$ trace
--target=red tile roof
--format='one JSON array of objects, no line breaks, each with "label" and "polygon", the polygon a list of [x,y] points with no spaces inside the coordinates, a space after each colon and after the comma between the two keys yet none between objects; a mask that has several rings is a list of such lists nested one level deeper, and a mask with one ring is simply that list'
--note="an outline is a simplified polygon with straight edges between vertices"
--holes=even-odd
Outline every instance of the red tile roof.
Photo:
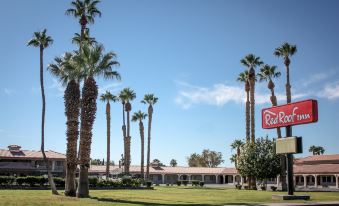
[{"label": "red tile roof", "polygon": [[294,165],[294,174],[339,174],[339,164],[317,164],[315,165]]},{"label": "red tile roof", "polygon": [[294,164],[323,164],[330,163],[339,164],[339,154],[333,154],[331,155],[316,155],[300,158],[296,158],[294,162],[296,163]]},{"label": "red tile roof", "polygon": [[[24,150],[14,151],[4,150],[6,149],[0,149],[0,158],[3,159],[43,159],[43,157],[41,151]],[[66,159],[66,156],[63,154],[53,151],[50,150],[45,152],[48,159],[58,159],[62,160]]]}]

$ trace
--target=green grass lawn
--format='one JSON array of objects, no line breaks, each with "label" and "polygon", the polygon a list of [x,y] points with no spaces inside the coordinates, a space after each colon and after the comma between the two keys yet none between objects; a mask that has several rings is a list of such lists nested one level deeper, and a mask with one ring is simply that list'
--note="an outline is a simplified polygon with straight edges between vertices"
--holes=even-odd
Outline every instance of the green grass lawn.
[{"label": "green grass lawn", "polygon": [[[280,192],[239,190],[222,188],[205,188],[201,189],[189,187],[155,187],[154,190],[90,190],[91,199],[81,199],[65,197],[63,194],[58,196],[53,196],[50,191],[46,190],[0,190],[0,205],[65,205],[69,206],[74,205],[79,205],[83,206],[88,205],[120,205],[124,206],[137,205],[214,205],[237,204],[241,203],[246,204],[272,202],[271,197],[272,194],[279,194]],[[339,192],[304,192],[296,194],[307,194],[311,195],[311,201],[339,201]]]}]

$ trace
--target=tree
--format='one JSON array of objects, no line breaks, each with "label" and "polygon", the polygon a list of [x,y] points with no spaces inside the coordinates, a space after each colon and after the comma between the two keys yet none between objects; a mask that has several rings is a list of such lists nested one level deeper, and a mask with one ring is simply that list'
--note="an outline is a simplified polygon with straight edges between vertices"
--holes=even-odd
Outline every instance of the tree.
[{"label": "tree", "polygon": [[250,142],[250,113],[249,115],[250,109],[250,103],[249,98],[250,86],[249,79],[248,70],[244,71],[245,72],[240,73],[237,79],[237,81],[241,82],[245,84],[246,100],[245,110],[246,122],[246,142]]},{"label": "tree", "polygon": [[131,142],[130,129],[130,113],[132,109],[131,103],[130,102],[136,98],[136,94],[135,93],[132,89],[128,88],[124,88],[121,92],[124,99],[124,107],[125,105],[124,111],[125,109],[127,120],[126,118],[127,125],[126,132],[124,137],[125,149],[125,166],[124,164],[125,173],[129,174],[130,164],[131,160],[130,153],[130,146]]},{"label": "tree", "polygon": [[275,49],[274,54],[275,56],[284,58],[284,63],[286,67],[286,81],[287,79],[286,86],[286,91],[287,103],[291,103],[291,93],[290,76],[289,67],[291,60],[290,62],[290,57],[294,55],[297,51],[297,49],[296,45],[292,45],[286,42],[279,47]]},{"label": "tree", "polygon": [[325,150],[322,146],[318,146],[312,145],[311,147],[310,145],[309,152],[312,152],[313,155],[320,155],[324,154]]},{"label": "tree", "polygon": [[260,57],[257,57],[253,54],[249,54],[239,61],[245,66],[248,68],[248,77],[250,85],[250,112],[251,132],[251,142],[254,143],[255,141],[255,95],[254,97],[255,91],[255,79],[256,81],[255,69],[256,67],[262,65],[263,63],[260,59]]},{"label": "tree", "polygon": [[[106,161],[109,162],[110,162],[110,123],[111,119],[110,110],[110,100],[111,102],[115,102],[119,99],[114,95],[112,94],[108,91],[105,92],[107,93],[102,94],[100,98],[101,101],[106,102],[106,113],[107,131],[107,157]],[[106,179],[110,178],[109,177],[109,171],[110,165],[108,164],[106,164]]]},{"label": "tree", "polygon": [[231,163],[235,163],[235,167],[237,170],[237,163],[238,155],[236,154],[232,154],[230,158]]},{"label": "tree", "polygon": [[155,159],[151,162],[157,164],[159,166],[165,166],[159,159]]},{"label": "tree", "polygon": [[81,41],[86,44],[90,45],[91,46],[95,46],[97,43],[98,42],[94,39],[96,38],[90,37],[90,33],[89,28],[86,28],[84,32],[83,40],[81,40],[81,35],[77,33],[75,33],[73,38],[72,39],[72,43],[78,45],[80,48]]},{"label": "tree", "polygon": [[139,122],[139,129],[141,141],[141,173],[141,177],[144,178],[144,129],[143,120],[148,116],[145,113],[139,110],[139,111],[133,114],[132,119],[133,122]]},{"label": "tree", "polygon": [[221,152],[211,151],[207,149],[205,149],[201,152],[203,153],[200,155],[196,153],[191,154],[187,159],[188,163],[190,167],[212,167],[210,168],[216,167],[225,161],[222,158],[222,154]]},{"label": "tree", "polygon": [[[296,45],[292,45],[286,42],[279,47],[275,49],[274,54],[275,56],[284,58],[284,63],[286,67],[286,93],[287,103],[291,103],[291,93],[290,74],[289,69],[290,61],[290,57],[294,55],[297,51],[297,49]],[[286,156],[286,160],[285,160],[287,164],[283,164],[287,166],[287,170],[289,171],[288,182],[292,185],[289,187],[289,191],[293,191],[293,155],[291,154],[287,154]],[[286,128],[286,137],[288,137],[292,136],[292,128],[288,125]],[[283,191],[287,190],[287,185],[283,174],[282,179],[282,189]],[[281,168],[284,170],[285,172],[285,168]]]},{"label": "tree", "polygon": [[53,177],[50,168],[49,162],[46,156],[45,151],[45,146],[44,148],[45,142],[44,134],[45,124],[45,112],[46,104],[45,97],[44,84],[43,61],[44,49],[45,49],[50,46],[53,42],[53,41],[52,37],[46,34],[47,30],[45,29],[40,32],[34,32],[33,37],[32,39],[28,41],[27,46],[29,46],[38,47],[40,51],[40,83],[42,99],[42,109],[41,130],[41,150],[42,154],[46,167],[47,170],[49,183],[51,187],[52,193],[53,194],[58,195],[53,179]]},{"label": "tree", "polygon": [[79,132],[80,99],[80,87],[79,83],[82,79],[81,74],[81,68],[75,66],[73,59],[74,54],[70,53],[65,53],[64,57],[56,57],[53,62],[47,67],[53,76],[57,77],[59,80],[66,88],[64,92],[64,96],[65,114],[67,119],[66,123],[67,127],[67,133],[66,131],[67,138],[66,161],[66,168],[65,191],[65,196],[76,196],[76,185],[75,181],[77,165],[77,144]]},{"label": "tree", "polygon": [[[259,80],[268,82],[267,88],[271,91],[271,95],[270,99],[272,104],[272,106],[277,106],[277,99],[274,91],[275,85],[273,81],[274,78],[279,78],[281,75],[281,73],[277,71],[277,67],[273,65],[274,66],[271,66],[267,64],[265,64],[265,65],[261,67],[260,73],[258,73]],[[277,128],[277,134],[278,138],[281,138],[281,129],[279,128]]]},{"label": "tree", "polygon": [[157,103],[158,99],[154,94],[146,94],[141,102],[141,103],[146,104],[148,104],[148,132],[147,149],[147,159],[146,176],[147,181],[149,178],[150,157],[150,153],[151,135],[152,122],[153,114],[153,106]]},{"label": "tree", "polygon": [[93,24],[94,22],[94,18],[97,16],[101,17],[101,13],[97,8],[97,4],[101,1],[97,0],[75,0],[77,1],[72,1],[71,4],[72,8],[67,9],[65,13],[78,19],[79,19],[79,24],[81,25],[80,40],[81,43],[79,45],[81,51],[83,41],[85,37],[85,32],[87,23]]},{"label": "tree", "polygon": [[[127,148],[126,137],[126,129],[125,112],[125,104],[127,100],[126,94],[122,91],[121,90],[118,96],[120,103],[121,101],[122,107],[122,117],[123,115],[122,129],[124,145],[124,154],[121,156],[126,157]],[[122,161],[122,163],[124,167],[124,171],[126,171],[125,158],[124,159],[123,157],[124,161]]]},{"label": "tree", "polygon": [[172,167],[176,167],[177,165],[177,161],[174,159],[173,158],[170,162],[170,166]]},{"label": "tree", "polygon": [[98,159],[94,159],[92,160],[91,161],[91,165],[103,165],[103,164],[102,160]]},{"label": "tree", "polygon": [[238,139],[237,141],[237,138],[231,145],[231,147],[232,149],[236,149],[237,153],[233,156],[230,158],[231,162],[234,162],[235,164],[236,169],[237,167],[237,159],[240,155],[241,148],[244,146],[244,142],[243,141]]},{"label": "tree", "polygon": [[[280,157],[275,152],[275,141],[270,140],[266,137],[267,138],[261,138],[257,139],[255,143],[249,144],[245,144],[240,155],[238,159],[238,166],[237,168],[240,174],[243,176],[253,177],[261,181],[266,185],[266,179],[276,177],[276,175],[280,173],[281,168],[280,167]],[[253,187],[254,185],[250,185]]]},{"label": "tree", "polygon": [[112,70],[112,67],[120,64],[115,60],[116,56],[113,52],[104,53],[104,49],[102,45],[98,45],[94,47],[90,47],[87,45],[83,45],[82,50],[80,50],[74,58],[79,67],[83,68],[83,74],[85,77],[84,85],[82,91],[81,114],[80,140],[79,153],[79,164],[80,168],[79,177],[79,184],[77,193],[77,197],[89,197],[89,192],[88,171],[90,159],[91,144],[92,136],[92,130],[95,119],[97,107],[96,105],[96,101],[98,94],[98,88],[94,77],[98,77],[102,76],[106,79],[120,79],[120,76],[118,72]]}]

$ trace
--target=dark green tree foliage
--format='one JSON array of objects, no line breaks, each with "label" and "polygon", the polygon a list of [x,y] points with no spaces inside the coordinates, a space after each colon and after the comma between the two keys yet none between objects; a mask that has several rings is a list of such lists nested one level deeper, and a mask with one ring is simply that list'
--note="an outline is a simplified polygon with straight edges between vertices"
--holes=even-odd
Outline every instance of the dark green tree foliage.
[{"label": "dark green tree foliage", "polygon": [[208,149],[204,149],[201,155],[200,155],[196,153],[191,154],[190,157],[187,158],[188,164],[191,167],[216,167],[225,161],[222,158],[222,154],[221,152],[211,151]]},{"label": "dark green tree foliage", "polygon": [[270,140],[267,136],[266,138],[258,138],[254,144],[245,144],[243,148],[239,157],[238,166],[239,173],[243,176],[251,176],[263,181],[269,178],[273,178],[280,173],[280,156],[276,154],[275,149],[275,141]]}]

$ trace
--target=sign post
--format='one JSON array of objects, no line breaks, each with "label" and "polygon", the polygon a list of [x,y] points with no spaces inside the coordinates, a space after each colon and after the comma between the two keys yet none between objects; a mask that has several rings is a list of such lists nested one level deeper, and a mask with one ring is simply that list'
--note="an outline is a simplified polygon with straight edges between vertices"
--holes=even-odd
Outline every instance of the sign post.
[{"label": "sign post", "polygon": [[[262,109],[262,128],[267,129],[277,128],[282,127],[286,127],[286,137],[292,137],[292,125],[297,125],[304,124],[313,123],[318,121],[318,113],[317,100],[306,100],[273,107]],[[288,195],[294,195],[293,170],[293,153],[285,153],[286,155],[287,176],[288,190]]]}]

